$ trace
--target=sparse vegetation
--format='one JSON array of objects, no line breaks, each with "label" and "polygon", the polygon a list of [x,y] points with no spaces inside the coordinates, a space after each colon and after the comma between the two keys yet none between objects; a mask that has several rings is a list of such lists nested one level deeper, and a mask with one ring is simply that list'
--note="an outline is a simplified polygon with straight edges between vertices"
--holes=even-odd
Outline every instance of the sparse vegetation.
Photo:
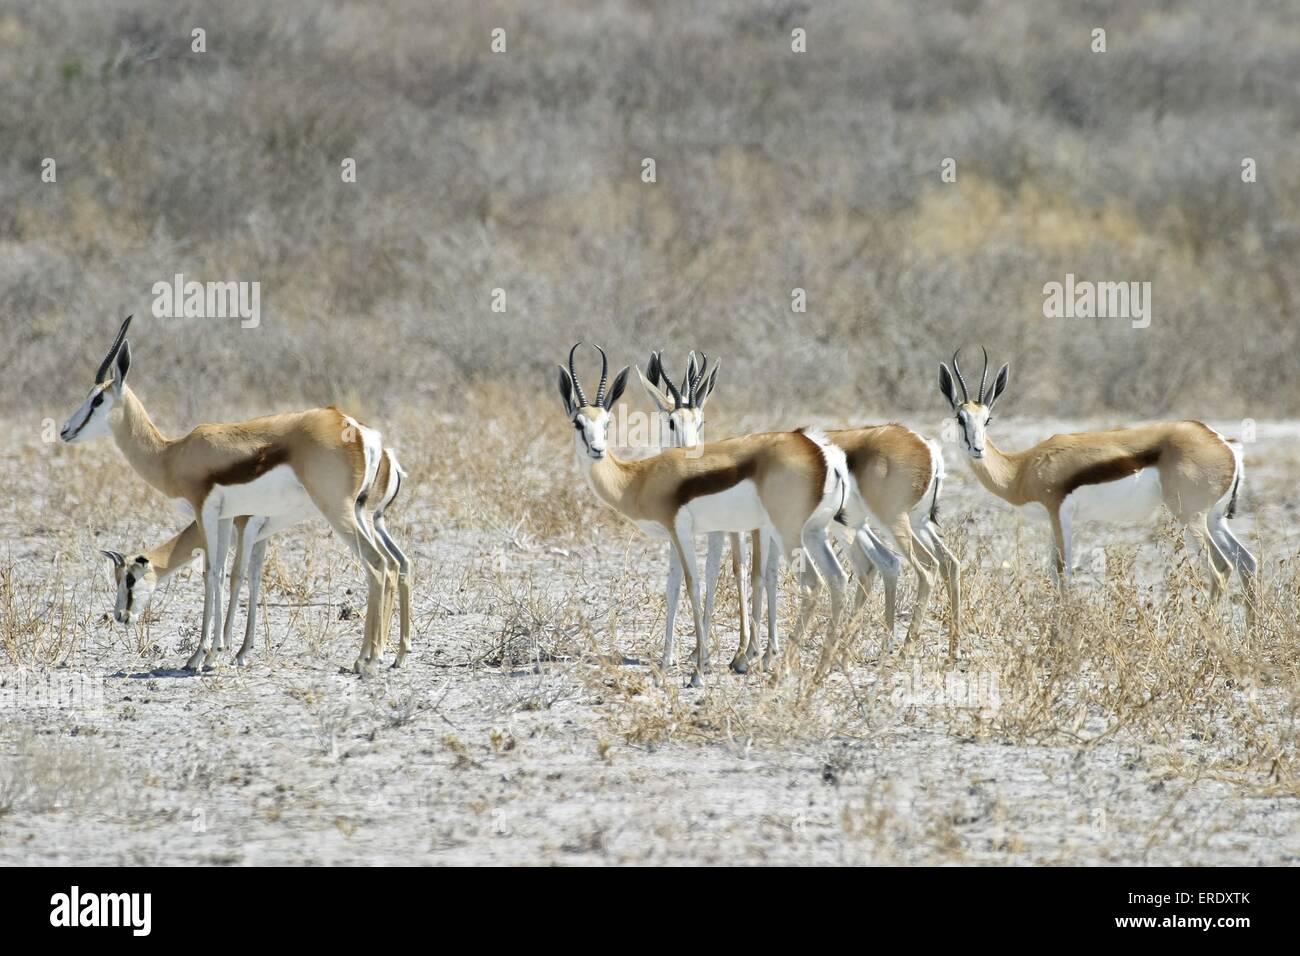
[{"label": "sparse vegetation", "polygon": [[[0,678],[0,861],[162,863],[496,861],[1202,863],[1300,861],[1300,557],[1294,475],[1300,467],[1296,323],[1300,131],[1293,119],[1297,34],[1282,5],[1202,0],[1156,9],[1102,0],[1068,4],[848,2],[582,3],[323,3],[0,2],[0,298],[8,338],[0,359],[0,461],[12,507],[0,509],[0,671],[93,675],[104,691],[95,707],[24,709]],[[1173,527],[1101,537],[1080,529],[1083,567],[1068,603],[1047,582],[1045,533],[999,511],[951,453],[942,524],[966,571],[961,666],[944,665],[946,597],[911,653],[883,652],[880,591],[847,630],[847,664],[819,674],[820,645],[803,646],[776,674],[730,675],[738,596],[723,574],[710,682],[700,691],[655,668],[664,625],[663,552],[595,503],[579,478],[553,390],[553,365],[574,339],[600,340],[621,362],[643,361],[650,347],[700,347],[725,361],[708,434],[906,418],[936,435],[947,411],[934,389],[934,364],[958,344],[981,341],[1013,363],[1017,395],[998,427],[1012,449],[1064,428],[1162,416],[1257,418],[1238,529],[1261,559],[1259,627],[1247,633],[1239,603],[1212,607]],[[415,651],[409,670],[362,679],[346,672],[361,624],[352,561],[322,524],[302,525],[271,543],[253,667],[192,677],[174,670],[198,639],[199,578],[178,574],[137,628],[116,627],[99,550],[158,542],[184,523],[105,442],[66,448],[48,433],[81,398],[106,339],[126,311],[138,314],[133,383],[164,430],[332,401],[379,425],[410,473],[388,523],[414,559]],[[262,282],[263,324],[152,318],[150,286],[175,275]],[[1042,286],[1065,275],[1153,282],[1154,323],[1042,318]],[[1104,59],[1085,42],[1095,22],[1110,31]],[[809,54],[789,54],[792,27],[808,29]],[[493,26],[508,30],[509,54],[489,53]],[[39,183],[44,157],[58,159],[58,184]],[[958,182],[939,183],[939,162],[956,157]],[[193,26],[207,29],[208,53],[189,52]],[[639,181],[644,156],[658,160],[658,183]],[[1240,182],[1244,156],[1259,161],[1258,183]],[[808,313],[789,311],[794,287],[808,290]],[[357,158],[357,183],[340,181],[343,158]],[[783,596],[781,630],[790,633],[795,602]]]}]

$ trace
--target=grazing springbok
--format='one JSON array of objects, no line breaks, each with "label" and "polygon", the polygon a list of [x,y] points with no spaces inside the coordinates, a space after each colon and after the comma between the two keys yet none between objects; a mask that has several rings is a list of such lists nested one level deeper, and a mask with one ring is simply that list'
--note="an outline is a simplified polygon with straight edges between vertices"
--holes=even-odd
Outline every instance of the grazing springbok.
[{"label": "grazing springbok", "polygon": [[[115,549],[100,552],[111,561],[116,593],[113,618],[124,625],[145,612],[157,587],[186,565],[203,549],[203,535],[197,522],[193,522],[175,536],[154,548],[143,549],[130,558]],[[248,580],[248,613],[243,643],[235,658],[236,666],[247,666],[255,643],[256,613],[267,541],[287,525],[264,516],[240,516],[234,520],[234,561],[230,577],[229,598],[223,628],[214,642],[214,652],[231,647],[239,594],[246,576]],[[395,594],[399,597],[400,641],[395,666],[400,666],[410,649],[409,561],[386,529],[384,515],[398,493],[404,473],[392,449],[385,449],[374,485],[385,489],[371,515],[371,526],[398,563],[398,570],[387,577],[382,605],[385,623],[391,618]]]},{"label": "grazing springbok", "polygon": [[88,396],[63,427],[60,437],[69,444],[109,434],[137,473],[197,523],[203,542],[205,574],[204,617],[200,645],[185,666],[192,670],[214,663],[215,632],[221,623],[222,584],[233,519],[244,515],[266,517],[273,531],[319,513],[362,562],[368,581],[368,600],[362,648],[354,667],[358,672],[382,656],[387,636],[382,613],[385,584],[392,572],[400,572],[400,563],[387,548],[377,543],[365,524],[364,509],[382,459],[381,435],[333,406],[264,417],[238,423],[199,425],[183,438],[169,439],[159,431],[127,382],[132,353],[126,335],[132,318],[127,317],[98,369]]},{"label": "grazing springbok", "polygon": [[1241,574],[1248,624],[1253,623],[1256,560],[1231,531],[1226,520],[1234,516],[1243,473],[1242,446],[1199,421],[1166,422],[1119,429],[1055,435],[1022,452],[1002,452],[986,435],[994,406],[1007,387],[1010,366],[1003,364],[985,400],[989,360],[986,350],[978,395],[972,399],[954,353],[951,373],[945,364],[939,366],[939,388],[956,415],[972,470],[985,489],[1012,505],[1049,518],[1054,541],[1052,570],[1060,588],[1066,589],[1072,571],[1072,525],[1082,521],[1130,524],[1151,521],[1162,503],[1184,526],[1185,541],[1193,554],[1199,541],[1207,553],[1212,598],[1216,600],[1224,593],[1232,566]]},{"label": "grazing springbok", "polygon": [[575,430],[574,451],[585,479],[600,501],[625,516],[647,534],[670,542],[682,567],[693,614],[696,635],[695,666],[690,685],[700,687],[705,666],[703,614],[693,537],[714,532],[763,531],[763,542],[754,564],[768,575],[768,654],[773,661],[781,649],[776,633],[776,560],[767,561],[768,554],[787,556],[801,545],[812,562],[801,562],[802,607],[791,642],[796,645],[806,627],[823,580],[831,589],[832,609],[831,635],[836,634],[843,603],[844,573],[830,545],[827,528],[844,503],[847,487],[843,454],[817,432],[805,431],[759,434],[704,444],[693,449],[673,448],[651,457],[632,461],[619,460],[607,449],[610,410],[624,390],[630,369],[624,366],[607,393],[608,361],[601,349],[602,371],[594,403],[589,403],[572,364],[579,343],[569,352],[569,368],[559,367],[559,392],[566,413]]},{"label": "grazing springbok", "polygon": [[[720,361],[709,371],[707,354],[701,353],[702,362],[697,365],[694,351],[689,354],[686,371],[680,386],[675,385],[664,369],[661,352],[651,352],[646,372],[637,371],[646,392],[661,414],[668,433],[668,448],[695,448],[703,442],[704,408],[716,384]],[[744,540],[739,533],[714,532],[709,534],[705,573],[704,625],[707,663],[718,579],[724,544],[730,536],[732,552],[732,566],[737,588],[740,624],[739,647],[730,665],[737,673],[745,673],[750,658],[745,655],[750,644],[747,600],[744,579]],[[675,648],[674,628],[684,571],[674,549],[670,548],[666,596],[667,614],[664,653],[661,664],[665,671],[673,665]]]}]

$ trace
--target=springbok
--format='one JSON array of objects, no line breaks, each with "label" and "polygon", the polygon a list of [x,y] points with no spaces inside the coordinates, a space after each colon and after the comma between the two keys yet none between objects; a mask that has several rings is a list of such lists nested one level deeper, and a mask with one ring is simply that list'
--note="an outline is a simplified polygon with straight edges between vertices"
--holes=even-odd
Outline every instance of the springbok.
[{"label": "springbok", "polygon": [[[111,561],[116,593],[114,620],[128,625],[134,616],[144,614],[157,587],[186,565],[203,549],[203,535],[197,522],[193,522],[162,545],[140,550],[132,558],[112,549],[100,552]],[[267,541],[287,524],[262,516],[240,516],[234,520],[234,561],[230,577],[229,598],[222,630],[214,641],[214,652],[232,647],[232,636],[240,590],[246,577],[249,583],[245,637],[235,659],[236,666],[247,666],[255,643],[256,613]],[[399,492],[404,473],[392,449],[385,449],[374,484],[385,489],[370,517],[372,528],[398,563],[398,570],[387,577],[382,605],[385,623],[391,618],[395,594],[399,597],[400,641],[395,666],[400,666],[410,650],[409,561],[388,532],[383,517]]]},{"label": "springbok", "polygon": [[610,409],[624,391],[630,367],[623,367],[607,393],[608,360],[601,349],[602,370],[594,404],[588,402],[572,363],[580,343],[570,351],[568,369],[559,366],[559,391],[566,413],[575,430],[574,451],[585,479],[600,501],[622,514],[650,536],[669,541],[682,567],[693,614],[696,635],[695,668],[690,685],[700,687],[705,666],[703,614],[693,537],[714,532],[763,530],[763,541],[754,564],[768,575],[768,653],[773,660],[781,650],[776,631],[776,560],[767,561],[768,554],[787,555],[801,545],[811,560],[801,568],[803,602],[791,643],[796,645],[806,627],[823,581],[830,587],[832,603],[831,636],[835,634],[843,604],[844,573],[829,543],[828,525],[844,503],[847,487],[843,454],[816,431],[800,431],[751,435],[702,445],[693,449],[671,448],[649,458],[623,462],[607,450]]},{"label": "springbok", "polygon": [[[660,351],[651,352],[645,373],[637,370],[647,394],[658,409],[668,430],[668,448],[695,448],[703,442],[704,408],[716,384],[720,360],[709,373],[707,354],[701,353],[702,364],[697,365],[694,351],[688,355],[687,369],[680,386],[675,385],[664,369]],[[718,579],[724,544],[730,536],[732,555],[732,566],[737,588],[740,626],[739,646],[730,666],[735,672],[744,673],[751,658],[745,655],[750,643],[747,600],[744,582],[744,543],[740,533],[713,532],[707,535],[708,548],[705,566],[705,597],[704,610],[705,658],[707,663]],[[667,614],[664,653],[661,664],[664,671],[673,666],[675,647],[674,628],[683,577],[682,567],[674,549],[670,548],[666,596]]]},{"label": "springbok", "polygon": [[390,551],[374,542],[362,514],[383,456],[380,434],[333,406],[273,415],[233,424],[202,424],[178,440],[166,437],[157,428],[126,380],[131,364],[131,348],[126,336],[131,320],[129,315],[97,370],[89,395],[61,429],[62,440],[72,443],[110,434],[136,472],[197,523],[203,540],[205,575],[204,616],[200,645],[185,666],[192,670],[214,663],[214,635],[221,622],[221,590],[233,519],[245,515],[266,517],[274,531],[319,513],[362,562],[368,581],[368,600],[362,648],[354,667],[358,672],[382,656],[387,636],[382,615],[385,581],[401,566]]},{"label": "springbok", "polygon": [[844,452],[850,477],[850,495],[833,527],[854,564],[859,581],[853,610],[855,614],[867,597],[875,570],[881,570],[885,589],[886,649],[894,630],[900,560],[867,525],[868,513],[882,524],[899,552],[912,566],[918,577],[917,598],[904,642],[904,649],[918,636],[928,604],[936,568],[944,577],[951,605],[948,661],[956,661],[961,615],[960,565],[939,534],[938,516],[940,492],[946,473],[940,446],[903,425],[889,424],[829,431],[826,436]]},{"label": "springbok", "polygon": [[1245,599],[1247,624],[1253,623],[1256,560],[1231,531],[1226,520],[1234,516],[1243,473],[1242,446],[1199,421],[1166,422],[1126,428],[1055,435],[1022,452],[1002,452],[986,435],[994,406],[1007,387],[1010,366],[1003,364],[985,400],[989,357],[985,349],[979,392],[972,401],[955,352],[950,373],[946,364],[939,365],[939,388],[956,415],[972,470],[985,489],[1012,505],[1045,515],[1050,521],[1054,542],[1052,569],[1059,588],[1066,589],[1072,572],[1072,525],[1083,520],[1130,525],[1151,520],[1162,503],[1184,526],[1185,541],[1193,554],[1199,541],[1207,552],[1212,600],[1223,595],[1232,566],[1240,573]]}]

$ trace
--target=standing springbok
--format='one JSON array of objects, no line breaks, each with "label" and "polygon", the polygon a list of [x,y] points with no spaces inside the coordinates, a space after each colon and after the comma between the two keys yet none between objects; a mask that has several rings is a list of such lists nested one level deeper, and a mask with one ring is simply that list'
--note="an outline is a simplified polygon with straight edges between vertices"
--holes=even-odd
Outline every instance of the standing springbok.
[{"label": "standing springbok", "polygon": [[[115,549],[100,552],[111,561],[116,593],[113,618],[124,625],[145,612],[157,587],[191,562],[196,551],[203,551],[203,537],[198,522],[194,522],[160,546],[141,550],[129,558]],[[245,637],[235,659],[236,666],[247,666],[255,643],[256,613],[267,541],[287,524],[262,516],[240,516],[234,520],[234,561],[230,577],[229,598],[223,628],[214,642],[214,652],[231,647],[239,594],[246,576],[249,583]],[[409,561],[388,532],[383,517],[399,492],[404,473],[392,449],[385,449],[374,485],[385,489],[370,517],[372,528],[398,564],[398,570],[387,577],[382,604],[385,631],[391,616],[395,594],[399,597],[400,640],[395,667],[401,665],[410,649]]]},{"label": "standing springbok", "polygon": [[836,633],[843,602],[844,573],[829,543],[828,526],[848,493],[843,454],[818,433],[806,431],[760,434],[705,444],[693,449],[669,449],[647,459],[621,461],[606,449],[611,407],[624,391],[630,368],[624,366],[607,393],[608,361],[601,349],[602,370],[594,404],[588,402],[572,363],[579,344],[570,351],[568,369],[559,366],[559,393],[575,433],[574,448],[583,475],[597,497],[653,537],[669,540],[683,569],[696,631],[695,668],[690,685],[700,687],[705,666],[703,614],[693,537],[714,532],[763,530],[764,542],[754,560],[768,573],[768,652],[774,660],[780,649],[776,631],[776,561],[766,561],[768,553],[786,555],[801,545],[812,561],[802,568],[803,603],[791,643],[796,645],[806,627],[823,580],[831,589],[832,617],[830,636]]},{"label": "standing springbok", "polygon": [[363,644],[354,668],[359,671],[382,655],[386,638],[382,618],[385,583],[399,564],[387,549],[376,544],[362,516],[382,458],[381,435],[333,406],[264,417],[233,424],[203,424],[178,440],[165,437],[157,428],[126,380],[131,364],[131,350],[126,335],[132,318],[128,315],[98,369],[89,395],[63,427],[60,437],[70,444],[109,433],[137,473],[198,523],[204,547],[205,583],[204,616],[200,645],[186,665],[191,670],[213,663],[216,628],[221,624],[221,590],[233,519],[245,515],[262,516],[281,528],[315,514],[322,516],[362,562],[368,579],[368,599]]},{"label": "standing springbok", "polygon": [[940,445],[902,425],[889,424],[829,431],[826,436],[845,453],[851,494],[832,528],[843,541],[859,577],[853,612],[857,612],[867,597],[875,569],[881,571],[885,589],[886,649],[894,631],[900,559],[875,535],[867,523],[868,513],[884,526],[899,553],[911,564],[918,577],[917,598],[904,642],[905,649],[920,632],[937,569],[944,577],[951,605],[948,662],[956,661],[961,615],[960,564],[940,536],[937,522],[940,491],[946,473]]},{"label": "standing springbok", "polygon": [[1183,525],[1189,551],[1195,552],[1198,540],[1207,550],[1212,599],[1217,600],[1225,589],[1232,566],[1241,575],[1248,624],[1253,622],[1256,561],[1228,527],[1227,519],[1233,517],[1243,473],[1242,447],[1199,421],[1166,422],[1120,429],[1055,435],[1023,452],[1001,452],[986,435],[994,406],[1008,385],[1009,365],[1003,364],[985,401],[989,360],[985,349],[979,392],[972,401],[955,352],[951,372],[945,364],[939,366],[939,387],[956,415],[973,472],[986,489],[1017,508],[1040,506],[1051,524],[1054,542],[1052,570],[1060,588],[1068,586],[1072,565],[1072,525],[1079,520],[1129,524],[1150,521],[1162,503]]},{"label": "standing springbok", "polygon": [[[661,414],[668,431],[669,448],[695,448],[703,442],[704,408],[716,384],[720,360],[709,373],[707,354],[701,353],[702,362],[697,366],[694,351],[689,354],[686,373],[680,386],[675,385],[664,369],[661,352],[651,352],[646,372],[637,371],[646,392]],[[744,673],[751,658],[746,658],[746,649],[750,645],[748,611],[744,581],[744,547],[742,535],[734,532],[729,534],[732,550],[732,566],[737,588],[740,625],[739,647],[730,665],[735,672]],[[704,606],[705,658],[707,663],[722,552],[728,533],[714,532],[707,536],[708,548],[705,566],[705,602]],[[670,548],[666,596],[667,613],[664,653],[661,664],[664,671],[673,666],[675,647],[674,627],[683,577],[682,567],[674,549]]]}]

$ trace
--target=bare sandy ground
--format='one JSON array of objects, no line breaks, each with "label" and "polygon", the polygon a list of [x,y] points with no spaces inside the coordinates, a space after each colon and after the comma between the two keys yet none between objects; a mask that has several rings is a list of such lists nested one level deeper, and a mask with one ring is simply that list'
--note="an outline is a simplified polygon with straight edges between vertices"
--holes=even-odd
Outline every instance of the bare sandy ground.
[{"label": "bare sandy ground", "polygon": [[[879,659],[876,621],[861,622],[856,663],[798,703],[797,681],[713,671],[705,690],[686,690],[681,672],[656,685],[649,665],[662,641],[661,548],[602,518],[580,488],[574,500],[591,525],[552,540],[503,522],[476,527],[439,505],[437,488],[418,489],[390,523],[417,559],[416,651],[408,667],[362,679],[347,672],[360,640],[361,577],[323,527],[303,526],[273,543],[260,643],[253,666],[194,675],[178,670],[196,641],[201,602],[198,573],[184,572],[155,601],[154,621],[125,629],[105,618],[112,600],[99,547],[135,548],[173,534],[183,524],[134,481],[112,444],[85,451],[41,444],[20,427],[0,450],[10,501],[0,507],[4,686],[0,688],[0,864],[705,863],[1289,864],[1300,860],[1300,800],[1294,778],[1295,688],[1289,661],[1279,664],[1281,679],[1259,692],[1246,732],[1228,710],[1169,723],[1165,734],[1139,719],[1105,733],[1106,714],[1083,707],[1074,731],[1033,732],[1029,715],[999,724],[999,693],[1013,693],[1016,666],[1042,636],[995,632],[986,613],[972,607],[961,669],[945,668],[941,620],[930,620],[920,649]],[[1001,560],[1046,564],[1046,531],[995,509],[951,447],[945,526],[964,543],[971,602],[1051,602],[1046,588],[1000,586]],[[1250,490],[1236,526],[1271,568],[1294,554],[1296,494],[1287,479],[1300,455],[1300,428],[1263,425],[1248,452]],[[1122,537],[1140,586],[1135,605],[1161,596],[1166,545],[1148,529]],[[1106,574],[1088,549],[1117,540],[1080,528],[1080,589],[1102,589]],[[721,608],[718,659],[724,666],[736,639],[730,591]],[[1244,756],[1232,735],[1244,731],[1275,747],[1275,762]],[[1058,424],[1008,426],[1004,446],[1021,447]],[[567,450],[548,465],[570,485],[579,480]],[[73,706],[58,706],[43,687],[79,692]],[[1233,605],[1215,627],[1239,631],[1241,607]]]}]

